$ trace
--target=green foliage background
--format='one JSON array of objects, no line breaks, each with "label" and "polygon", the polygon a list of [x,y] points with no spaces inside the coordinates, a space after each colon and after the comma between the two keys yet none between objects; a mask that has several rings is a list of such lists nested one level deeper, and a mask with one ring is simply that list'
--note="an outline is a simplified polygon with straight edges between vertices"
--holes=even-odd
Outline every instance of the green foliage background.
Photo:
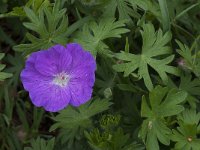
[{"label": "green foliage background", "polygon": [[[0,150],[52,150],[56,149],[63,150],[168,150],[200,150],[200,43],[200,0],[0,0]],[[51,113],[36,107],[31,103],[27,92],[23,88],[19,75],[24,66],[25,61],[32,52],[46,49],[58,43],[64,45],[71,42],[80,43],[85,49],[91,52],[96,59],[97,65],[95,84],[91,100],[77,108],[69,106],[58,113]]]}]

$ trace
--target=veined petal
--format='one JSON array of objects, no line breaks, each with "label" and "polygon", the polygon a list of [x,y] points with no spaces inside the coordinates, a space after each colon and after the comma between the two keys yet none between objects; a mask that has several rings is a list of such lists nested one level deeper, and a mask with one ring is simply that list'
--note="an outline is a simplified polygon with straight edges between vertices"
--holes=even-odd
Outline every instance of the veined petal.
[{"label": "veined petal", "polygon": [[71,99],[71,95],[69,91],[69,89],[65,89],[55,88],[54,91],[53,90],[51,94],[50,92],[48,96],[47,97],[48,101],[47,102],[44,106],[45,110],[52,112],[56,112],[61,110],[65,108],[68,104]]},{"label": "veined petal", "polygon": [[96,63],[94,58],[90,52],[84,50],[79,44],[75,43],[71,43],[67,45],[67,50],[69,50],[71,54],[71,55],[73,58],[72,68],[78,67],[79,65],[84,66],[88,66],[88,65],[92,67],[96,68]]},{"label": "veined petal", "polygon": [[37,71],[46,76],[53,76],[54,74],[58,73],[58,69],[57,62],[58,60],[53,59],[53,56],[47,51],[42,51],[44,52],[40,53],[41,54],[37,56],[35,63],[35,67]]},{"label": "veined petal", "polygon": [[58,72],[63,72],[63,71],[67,72],[71,69],[72,57],[70,51],[65,48],[64,46],[60,45],[56,45],[54,46],[49,50],[52,55],[50,55],[54,57],[54,55],[58,55],[60,56],[56,58],[57,62],[58,70]]},{"label": "veined petal", "polygon": [[80,82],[77,80],[81,80],[87,82],[85,83],[91,86],[95,85],[94,84],[95,79],[95,75],[94,73],[95,69],[90,67],[78,67],[73,69],[72,69],[70,73],[71,77],[71,81]]},{"label": "veined petal", "polygon": [[88,99],[89,101],[92,95],[92,87],[88,86],[87,83],[82,81],[83,82],[78,82],[78,79],[77,82],[70,82],[69,86],[70,90],[71,96],[70,104],[74,106],[79,106],[84,103],[88,101]]}]

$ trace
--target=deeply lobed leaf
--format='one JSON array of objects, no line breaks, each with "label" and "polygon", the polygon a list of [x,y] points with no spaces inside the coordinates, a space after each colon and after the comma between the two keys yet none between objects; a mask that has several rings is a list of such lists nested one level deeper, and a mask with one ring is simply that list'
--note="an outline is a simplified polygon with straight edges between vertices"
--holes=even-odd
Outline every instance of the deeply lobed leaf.
[{"label": "deeply lobed leaf", "polygon": [[145,84],[149,91],[153,89],[153,85],[149,72],[149,67],[151,67],[156,71],[163,81],[165,83],[167,83],[168,79],[167,73],[173,74],[175,75],[179,75],[179,70],[173,66],[167,65],[173,61],[174,55],[172,55],[162,58],[162,56],[171,53],[170,48],[170,47],[166,45],[171,39],[171,34],[168,32],[163,35],[162,31],[159,29],[156,33],[152,24],[145,24],[142,31],[141,31],[143,42],[141,53],[137,55],[124,52],[123,52],[116,54],[116,58],[117,58],[124,61],[124,63],[114,65],[113,67],[116,71],[120,72],[124,72],[124,76],[128,76],[129,75],[137,69],[137,73],[140,78],[143,78]]}]

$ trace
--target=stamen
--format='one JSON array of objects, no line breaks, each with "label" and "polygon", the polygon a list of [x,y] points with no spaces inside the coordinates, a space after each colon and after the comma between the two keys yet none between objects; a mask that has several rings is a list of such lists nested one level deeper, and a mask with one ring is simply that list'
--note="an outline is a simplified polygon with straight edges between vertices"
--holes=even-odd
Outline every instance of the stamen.
[{"label": "stamen", "polygon": [[63,72],[60,73],[55,75],[54,79],[53,80],[53,84],[57,85],[61,87],[64,87],[68,84],[70,77],[67,73]]}]

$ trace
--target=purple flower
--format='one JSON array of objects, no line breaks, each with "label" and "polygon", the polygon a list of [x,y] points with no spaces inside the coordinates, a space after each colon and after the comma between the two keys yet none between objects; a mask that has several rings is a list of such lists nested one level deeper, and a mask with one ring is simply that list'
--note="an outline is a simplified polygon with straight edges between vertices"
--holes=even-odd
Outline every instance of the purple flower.
[{"label": "purple flower", "polygon": [[96,63],[94,57],[88,52],[83,49],[80,45],[75,43],[71,43],[65,47],[60,45],[56,45],[48,49],[32,53],[26,62],[25,69],[21,73],[21,79],[24,87],[29,93],[29,95],[33,104],[39,107],[44,107],[48,111],[55,112],[60,110],[64,108],[69,104],[73,106],[78,106],[86,102],[91,99],[92,93],[92,88],[94,84],[95,79],[95,75]]}]

